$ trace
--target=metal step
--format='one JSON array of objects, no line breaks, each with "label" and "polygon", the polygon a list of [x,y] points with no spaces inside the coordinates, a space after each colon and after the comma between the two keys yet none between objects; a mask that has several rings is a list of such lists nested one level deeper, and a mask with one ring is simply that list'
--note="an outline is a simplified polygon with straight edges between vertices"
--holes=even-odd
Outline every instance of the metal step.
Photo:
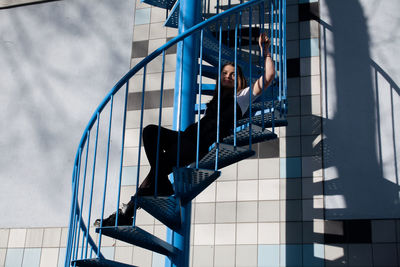
[{"label": "metal step", "polygon": [[[201,94],[203,95],[207,95],[212,96],[214,94],[215,88],[215,84],[202,84],[201,90]],[[199,94],[199,86],[197,83],[197,94]]]},{"label": "metal step", "polygon": [[177,0],[141,0],[141,2],[154,6],[170,10],[174,5],[176,1]]},{"label": "metal step", "polygon": [[[102,234],[111,237],[131,244],[137,246],[147,249],[172,258],[178,256],[181,251],[170,244],[159,238],[149,233],[138,227],[126,226],[119,226],[117,227],[105,227],[101,228],[101,230]],[[96,231],[98,234],[100,228],[97,228]]]},{"label": "metal step", "polygon": [[[256,153],[252,150],[249,150],[244,148],[236,147],[228,144],[220,143],[218,151],[218,169],[220,169],[227,166],[247,158],[252,156]],[[215,169],[216,149],[215,143],[214,146],[199,162],[199,168],[204,169]],[[192,163],[189,167],[194,167],[196,163]]]},{"label": "metal step", "polygon": [[[252,125],[251,129],[252,137],[252,143],[257,143],[277,138],[277,135],[266,129],[262,130],[262,128],[256,125]],[[249,145],[249,133],[250,127],[246,127],[246,128],[236,133],[236,145],[239,146]],[[234,136],[233,134],[223,139],[223,142],[229,144],[233,145],[234,143]]]},{"label": "metal step", "polygon": [[[262,122],[264,119],[264,127],[269,128],[273,126],[272,119],[274,118],[272,117],[273,113],[270,112],[262,114],[257,114],[258,113],[260,113],[260,111],[256,113],[256,115],[251,118],[251,123],[258,126],[262,127]],[[275,112],[274,121],[274,126],[277,127],[286,126],[288,125],[287,120],[284,116],[280,115],[279,112]],[[237,125],[239,126],[248,124],[250,122],[250,118],[249,117],[245,117],[240,120],[237,121]]]},{"label": "metal step", "polygon": [[165,27],[178,28],[179,20],[179,6],[180,0],[178,0],[174,5],[164,24]]},{"label": "metal step", "polygon": [[174,196],[166,197],[159,197],[148,196],[144,197],[139,197],[137,201],[138,201],[138,206],[142,208],[158,220],[173,230],[177,230],[181,228],[181,213],[180,209],[181,205],[180,203],[180,199]]},{"label": "metal step", "polygon": [[105,259],[102,259],[97,258],[93,259],[88,259],[72,261],[70,265],[75,266],[74,263],[77,266],[82,267],[137,267],[133,265],[130,265],[118,262]]},{"label": "metal step", "polygon": [[174,181],[175,191],[176,195],[180,197],[182,205],[184,205],[193,199],[205,189],[220,176],[220,171],[208,170],[204,169],[186,168],[179,168],[174,170]]}]

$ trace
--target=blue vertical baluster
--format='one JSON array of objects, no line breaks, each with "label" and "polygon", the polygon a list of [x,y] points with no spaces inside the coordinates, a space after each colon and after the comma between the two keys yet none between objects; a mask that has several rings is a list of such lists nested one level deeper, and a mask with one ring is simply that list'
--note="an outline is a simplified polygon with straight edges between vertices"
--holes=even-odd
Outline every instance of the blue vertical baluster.
[{"label": "blue vertical baluster", "polygon": [[[109,124],[108,133],[107,146],[106,159],[105,178],[103,193],[102,210],[101,217],[105,216],[104,215],[105,202],[108,176],[109,158],[110,147],[111,131],[112,122],[113,104],[114,97],[115,96],[111,95],[110,112]],[[98,256],[99,256],[101,248],[102,234],[101,227],[99,231],[98,246]],[[102,227],[103,220],[101,220],[101,225]]]},{"label": "blue vertical baluster", "polygon": [[[179,93],[178,102],[177,129],[178,133],[177,142],[177,163],[176,168],[179,168],[180,164],[179,165],[180,159],[180,150],[181,134],[182,106],[182,97],[183,77],[183,65],[181,62],[180,67],[180,77],[178,95]],[[184,58],[184,41],[182,41],[181,50],[181,57]]]},{"label": "blue vertical baluster", "polygon": [[200,36],[200,47],[199,74],[199,80],[200,78],[199,85],[198,104],[198,116],[197,135],[196,154],[196,169],[200,168],[199,167],[198,165],[199,163],[199,154],[200,134],[200,127],[201,111],[201,107],[202,101],[201,103],[202,83],[202,71],[203,51],[203,43],[204,31],[202,28]]},{"label": "blue vertical baluster", "polygon": [[65,262],[65,266],[68,267],[70,266],[71,257],[73,241],[74,237],[74,229],[73,225],[74,225],[75,212],[76,204],[75,206],[76,190],[76,173],[77,169],[76,166],[74,166],[72,178],[72,197],[70,215],[70,221],[69,225],[67,246]]},{"label": "blue vertical baluster", "polygon": [[283,64],[282,59],[283,61],[282,52],[282,10],[281,6],[282,0],[279,0],[278,10],[279,18],[279,101],[281,104],[282,100],[282,77],[283,73],[282,68],[283,70]]},{"label": "blue vertical baluster", "polygon": [[[81,206],[80,204],[81,209],[81,213],[80,220],[81,220],[83,209],[84,195],[86,182],[87,166],[89,150],[90,136],[90,132],[88,129],[87,134],[86,142],[87,142],[85,161],[84,174],[83,187],[81,199]],[[82,257],[83,257],[84,246],[85,236],[82,237],[81,258]],[[87,232],[89,231],[89,227],[88,225]]]},{"label": "blue vertical baluster", "polygon": [[[77,180],[76,195],[75,206],[76,204],[75,216],[78,216],[78,214],[80,215],[77,209],[79,209],[78,202],[79,187],[80,179],[80,169],[81,165],[82,149],[83,148],[79,147],[78,152],[78,157],[77,176]],[[76,226],[76,231],[74,241],[74,245],[73,258],[76,259],[77,259],[78,256],[77,249],[79,242],[78,240],[80,235],[79,229],[80,225],[77,223]],[[77,222],[79,222],[80,222],[80,216],[77,220],[76,218]]]},{"label": "blue vertical baluster", "polygon": [[98,139],[99,131],[100,115],[101,114],[97,113],[97,119],[96,134],[95,143],[93,160],[92,175],[90,193],[89,205],[88,218],[88,230],[86,234],[86,243],[85,258],[87,258],[88,241],[90,225],[91,214],[93,198],[94,180],[95,176],[96,162],[97,155]]},{"label": "blue vertical baluster", "polygon": [[219,0],[217,0],[217,14],[219,14],[219,10],[220,6],[219,4]]},{"label": "blue vertical baluster", "polygon": [[249,97],[249,148],[251,151],[252,147],[252,97],[253,93],[252,82],[252,6],[250,6],[249,15],[249,63],[249,70],[250,76],[249,80],[250,84],[249,89],[250,90]]},{"label": "blue vertical baluster", "polygon": [[155,183],[155,190],[154,194],[155,198],[157,196],[158,184],[158,178],[159,164],[160,138],[160,134],[162,118],[162,110],[164,82],[164,78],[165,58],[165,50],[163,50],[162,57],[162,64],[161,81],[160,96],[159,113],[158,130],[157,139],[157,143],[156,162]]},{"label": "blue vertical baluster", "polygon": [[[138,155],[137,171],[136,188],[136,192],[138,192],[139,184],[140,169],[141,155],[141,144],[143,131],[143,127],[144,107],[145,87],[146,73],[146,71],[147,65],[145,65],[143,69],[143,76],[142,91],[140,121],[140,125],[139,130],[140,134],[139,134]],[[135,197],[134,202],[134,209],[133,222],[133,226],[137,225],[136,224],[136,220],[137,202],[137,198],[139,197]]]},{"label": "blue vertical baluster", "polygon": [[[261,98],[262,106],[261,114],[262,122],[262,129],[264,132],[265,128],[264,112],[265,106],[265,63],[266,57],[265,59],[263,53],[267,52],[265,51],[267,47],[266,46],[262,46],[263,50],[261,56],[261,64],[260,64],[262,68],[261,68],[263,72],[262,75],[262,96],[261,94],[262,100]],[[264,34],[264,15],[265,9],[264,2],[262,2],[260,8],[260,18],[261,30],[261,34]]]},{"label": "blue vertical baluster", "polygon": [[[234,147],[238,146],[237,145],[237,128],[236,130],[237,124],[237,77],[237,52],[237,41],[238,21],[238,15],[236,12],[235,25],[235,39],[234,56],[235,74],[234,93],[234,128],[233,126],[234,134]],[[243,89],[245,88],[241,88],[239,89]],[[240,85],[243,86],[243,85],[244,84]]]},{"label": "blue vertical baluster", "polygon": [[121,190],[122,178],[123,157],[124,151],[125,137],[126,121],[127,103],[129,92],[129,79],[126,83],[125,92],[124,106],[123,113],[122,136],[121,143],[121,151],[120,160],[119,173],[118,190],[116,212],[115,227],[119,226],[118,225],[118,221],[119,211],[118,213],[119,207]]},{"label": "blue vertical baluster", "polygon": [[[270,11],[271,21],[270,32],[271,38],[270,36],[271,42],[271,49],[270,53],[272,59],[276,59],[275,54],[275,45],[276,41],[275,36],[275,6],[274,4],[275,0],[272,0],[270,4],[271,4]],[[272,112],[271,116],[272,130],[274,133],[275,125],[275,84],[273,84],[272,87],[272,107],[271,112]],[[275,65],[274,63],[275,72],[274,81],[277,74],[276,63]]]},{"label": "blue vertical baluster", "polygon": [[287,108],[287,67],[286,48],[286,0],[283,0],[283,65],[284,63],[283,70],[283,75],[284,83],[283,87],[284,93],[283,91],[284,101],[284,113],[286,116]]},{"label": "blue vertical baluster", "polygon": [[217,130],[216,149],[215,169],[216,170],[218,170],[218,160],[219,152],[220,124],[220,113],[221,91],[221,60],[222,54],[221,56],[222,38],[222,33],[221,28],[222,30],[221,22],[219,22],[219,50],[218,69],[218,87],[217,85],[218,91],[218,95],[217,114]]}]

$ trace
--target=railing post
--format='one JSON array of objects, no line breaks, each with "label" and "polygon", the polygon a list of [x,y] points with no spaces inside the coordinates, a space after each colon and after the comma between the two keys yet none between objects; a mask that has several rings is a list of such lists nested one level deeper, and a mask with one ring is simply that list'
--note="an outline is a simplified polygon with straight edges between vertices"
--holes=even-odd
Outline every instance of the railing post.
[{"label": "railing post", "polygon": [[[194,122],[195,112],[196,88],[198,68],[199,40],[199,34],[193,34],[182,42],[178,42],[177,53],[177,57],[175,83],[174,106],[174,124],[173,126],[175,130],[183,130],[192,123]],[[169,230],[167,238],[178,248],[183,251],[182,256],[174,266],[189,266],[190,244],[191,205],[191,202],[181,208],[182,220],[182,229],[176,233]],[[185,0],[180,0],[179,23],[179,34],[184,32],[201,21],[201,1]],[[172,264],[167,258],[165,266],[171,266]],[[182,76],[178,70],[182,70]],[[181,107],[177,106],[180,102]]]}]

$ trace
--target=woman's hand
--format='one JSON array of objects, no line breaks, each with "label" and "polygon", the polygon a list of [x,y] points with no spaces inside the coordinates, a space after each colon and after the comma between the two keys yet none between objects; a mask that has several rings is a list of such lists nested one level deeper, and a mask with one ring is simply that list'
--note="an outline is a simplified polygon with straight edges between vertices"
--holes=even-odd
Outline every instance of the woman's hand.
[{"label": "woman's hand", "polygon": [[267,55],[265,54],[269,53],[269,48],[271,44],[271,40],[267,37],[266,33],[262,33],[259,37],[259,46],[261,51],[263,55]]}]

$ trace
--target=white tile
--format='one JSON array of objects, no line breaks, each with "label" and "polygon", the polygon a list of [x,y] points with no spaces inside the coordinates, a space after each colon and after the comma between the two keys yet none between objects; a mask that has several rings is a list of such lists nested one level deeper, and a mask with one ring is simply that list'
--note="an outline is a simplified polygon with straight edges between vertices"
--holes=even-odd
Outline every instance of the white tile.
[{"label": "white tile", "polygon": [[248,181],[238,181],[237,185],[238,187],[238,201],[255,200],[257,200],[258,196],[258,180],[250,180]]},{"label": "white tile", "polygon": [[138,266],[152,266],[152,252],[148,250],[136,246],[134,247],[133,256],[133,265]]},{"label": "white tile", "polygon": [[229,224],[223,223],[225,224],[216,224],[215,227],[215,244],[218,245],[224,245],[235,244],[235,235],[236,225],[234,224]]},{"label": "white tile", "polygon": [[259,200],[279,200],[279,199],[280,186],[279,179],[268,179],[266,180],[259,180]]},{"label": "white tile", "polygon": [[4,248],[0,249],[0,266],[4,266],[5,264],[6,255],[7,249],[2,249]]},{"label": "white tile", "polygon": [[194,225],[194,245],[213,245],[214,243],[214,224],[198,224]]},{"label": "white tile", "polygon": [[59,247],[60,245],[61,232],[61,228],[47,228],[45,229],[44,230],[43,238],[43,242],[42,246],[50,248],[51,247]]},{"label": "white tile", "polygon": [[7,248],[8,244],[8,242],[10,231],[9,229],[0,229],[0,248]]},{"label": "white tile", "polygon": [[138,209],[140,210],[137,210],[136,221],[137,225],[150,225],[154,224],[154,217],[142,209]]},{"label": "white tile", "polygon": [[196,203],[203,202],[214,202],[216,198],[215,194],[216,190],[216,183],[214,182],[209,186],[202,192],[196,197]]},{"label": "white tile", "polygon": [[214,252],[214,247],[212,246],[194,246],[193,251],[193,267],[199,267],[212,266],[214,260],[213,256]]},{"label": "white tile", "polygon": [[[129,81],[129,86],[128,91],[129,93],[136,92],[142,92],[143,78],[143,74],[138,74],[137,72]],[[135,66],[140,61],[137,59],[131,59],[131,66]],[[142,59],[144,58],[139,58]],[[137,147],[137,144],[136,145]]]},{"label": "white tile", "polygon": [[[166,29],[163,25],[164,23],[162,22],[160,23],[154,23],[150,24],[150,39],[166,38],[167,34]],[[150,44],[152,41],[151,39]]]},{"label": "white tile", "polygon": [[325,260],[326,266],[347,266],[348,262],[348,245],[346,244],[332,244],[328,245],[325,245],[325,252],[324,250]]},{"label": "white tile", "polygon": [[158,22],[164,22],[166,17],[166,10],[165,10],[161,8],[156,7],[152,7],[151,10],[151,23]]},{"label": "white tile", "polygon": [[59,249],[57,248],[42,248],[40,262],[40,267],[52,267],[57,266],[58,261],[58,257]]},{"label": "white tile", "polygon": [[321,115],[321,96],[319,95],[312,95],[310,96],[302,96],[301,99],[301,114],[302,116],[307,115]]},{"label": "white tile", "polygon": [[235,246],[233,245],[226,245],[222,246],[215,246],[214,267],[231,267],[235,265],[235,258],[232,256],[235,255]]},{"label": "white tile", "polygon": [[238,163],[238,179],[244,179],[242,180],[249,179],[258,179],[258,160],[256,159],[250,159],[246,160],[243,160]]},{"label": "white tile", "polygon": [[214,223],[215,221],[215,203],[196,203],[193,208],[195,213],[194,220],[195,223]]},{"label": "white tile", "polygon": [[149,32],[150,26],[149,24],[145,24],[143,25],[138,25],[134,27],[133,37],[133,41],[139,41],[148,40],[149,38]]},{"label": "white tile", "polygon": [[23,248],[25,244],[26,232],[27,232],[26,229],[10,229],[9,235],[8,246],[10,248]]},{"label": "white tile", "polygon": [[66,247],[67,245],[68,238],[68,234],[69,228],[62,228],[61,232],[60,245],[62,247]]},{"label": "white tile", "polygon": [[[138,164],[138,155],[139,149],[137,148],[125,148],[124,151],[124,161],[123,166],[137,166]],[[140,160],[141,165],[149,165],[147,158],[145,155],[144,148],[142,148],[141,151],[141,162]]]},{"label": "white tile", "polygon": [[41,228],[34,228],[30,229],[27,229],[27,231],[25,243],[25,247],[36,248],[42,247],[43,237],[44,230]]},{"label": "white tile", "polygon": [[174,37],[178,35],[178,30],[175,28],[173,28],[167,27],[167,37]]},{"label": "white tile", "polygon": [[236,180],[237,174],[237,170],[238,164],[234,164],[227,166],[220,170],[221,172],[221,174],[219,178],[218,176],[218,181],[229,181]]},{"label": "white tile", "polygon": [[[164,37],[153,37],[155,38],[149,41],[148,52],[149,55],[157,49],[166,43],[166,38]],[[152,88],[152,90],[160,90],[161,88],[161,73],[157,73],[159,74],[159,78],[157,80],[149,81],[151,80],[146,80],[146,85]],[[150,29],[150,34],[154,34],[154,30]],[[157,57],[161,57],[162,60],[162,54]],[[157,88],[158,89],[153,89],[153,88]]]},{"label": "white tile", "polygon": [[258,203],[255,201],[246,201],[244,202],[237,202],[237,222],[257,222],[258,207]]},{"label": "white tile", "polygon": [[237,225],[237,229],[236,233],[237,237],[237,244],[257,244],[257,223],[238,223]]},{"label": "white tile", "polygon": [[115,261],[116,261],[127,264],[132,264],[133,258],[133,252],[134,248],[132,246],[130,247],[116,247],[115,250]]},{"label": "white tile", "polygon": [[236,249],[236,267],[257,267],[257,245],[238,245]]},{"label": "white tile", "polygon": [[259,159],[259,177],[260,179],[267,178],[277,178],[281,177],[279,175],[280,167],[279,158],[271,158],[267,159]]},{"label": "white tile", "polygon": [[221,203],[216,203],[216,222],[219,223],[225,223],[236,222],[236,208],[237,202],[219,202]]},{"label": "white tile", "polygon": [[317,220],[317,219],[312,222],[303,222],[303,231],[302,229],[303,237],[303,243],[324,243],[324,221],[322,220]]},{"label": "white tile", "polygon": [[280,208],[279,201],[259,201],[258,204],[258,220],[261,222],[279,222],[280,216]]},{"label": "white tile", "polygon": [[279,225],[281,225],[277,222],[275,223],[259,223],[258,228],[258,244],[279,244],[280,242],[280,229]]},{"label": "white tile", "polygon": [[154,228],[154,235],[159,238],[165,241],[167,236],[167,229],[165,225],[155,225]]},{"label": "white tile", "polygon": [[235,201],[236,199],[236,181],[221,181],[223,182],[219,182],[215,183],[217,184],[216,189],[217,187],[217,201]]}]

